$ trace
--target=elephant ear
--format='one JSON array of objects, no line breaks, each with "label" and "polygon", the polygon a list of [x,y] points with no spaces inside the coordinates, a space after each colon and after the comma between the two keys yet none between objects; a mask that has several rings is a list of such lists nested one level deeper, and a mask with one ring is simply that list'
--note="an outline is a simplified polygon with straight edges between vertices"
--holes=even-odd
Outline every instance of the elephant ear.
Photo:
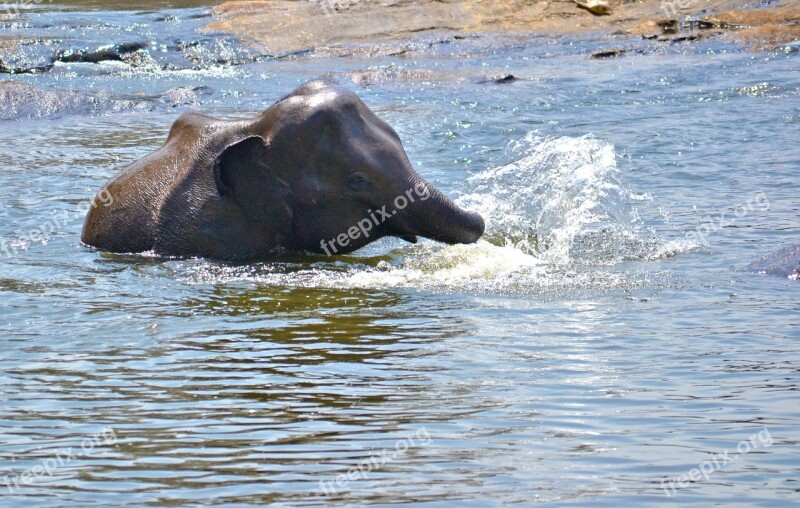
[{"label": "elephant ear", "polygon": [[220,196],[232,195],[247,190],[252,187],[253,179],[257,171],[256,167],[266,154],[266,142],[261,136],[251,136],[228,146],[217,156],[213,164],[213,172],[215,184]]}]

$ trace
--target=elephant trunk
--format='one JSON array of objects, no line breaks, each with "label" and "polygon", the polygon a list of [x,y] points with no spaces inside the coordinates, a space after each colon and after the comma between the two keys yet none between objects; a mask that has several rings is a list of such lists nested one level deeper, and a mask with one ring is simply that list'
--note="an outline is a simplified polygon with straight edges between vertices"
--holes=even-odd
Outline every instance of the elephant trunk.
[{"label": "elephant trunk", "polygon": [[482,236],[485,226],[484,220],[479,214],[463,210],[436,188],[419,178],[417,181],[413,182],[413,186],[418,195],[427,198],[423,200],[417,200],[408,210],[406,227],[409,234],[417,235],[450,244],[465,243],[474,243]]}]

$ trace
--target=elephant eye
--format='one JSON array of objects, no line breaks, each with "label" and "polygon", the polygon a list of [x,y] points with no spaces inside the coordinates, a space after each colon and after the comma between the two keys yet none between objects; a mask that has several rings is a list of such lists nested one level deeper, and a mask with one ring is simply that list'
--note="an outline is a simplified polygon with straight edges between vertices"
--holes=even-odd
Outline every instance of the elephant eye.
[{"label": "elephant eye", "polygon": [[367,190],[371,188],[372,184],[368,178],[362,173],[357,172],[352,174],[348,177],[347,182],[348,187],[354,190],[359,191],[363,191]]}]

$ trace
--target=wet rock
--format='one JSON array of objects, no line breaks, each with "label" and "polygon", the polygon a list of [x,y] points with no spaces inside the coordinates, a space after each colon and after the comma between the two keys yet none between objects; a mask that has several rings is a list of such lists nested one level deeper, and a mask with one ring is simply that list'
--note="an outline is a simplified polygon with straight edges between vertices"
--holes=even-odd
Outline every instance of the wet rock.
[{"label": "wet rock", "polygon": [[684,27],[677,19],[671,18],[667,18],[663,19],[657,19],[645,21],[645,22],[638,25],[627,31],[628,34],[635,35],[642,35],[643,38],[648,39],[655,39],[661,36],[666,35],[677,34]]},{"label": "wet rock", "polygon": [[773,9],[764,9],[730,10],[707,16],[701,19],[710,27],[729,29],[752,27],[756,26],[795,23],[800,21],[800,8],[777,8]]},{"label": "wet rock", "polygon": [[146,102],[127,99],[115,99],[103,93],[93,94],[87,94],[72,90],[36,87],[27,83],[12,81],[1,81],[0,86],[0,120],[38,119],[59,116],[66,114],[95,114],[108,111],[120,111],[139,108],[147,110],[152,109],[153,105]]},{"label": "wet rock", "polygon": [[640,35],[646,39],[654,39],[663,34],[663,29],[659,25],[657,20],[648,20],[630,29],[626,33],[632,35]]},{"label": "wet rock", "polygon": [[742,29],[731,34],[730,38],[759,50],[765,50],[774,48],[800,40],[800,24],[789,25],[769,24]]},{"label": "wet rock", "polygon": [[49,54],[52,50],[49,47],[52,41],[23,38],[16,38],[14,39],[4,39],[0,40],[0,73],[13,74],[33,74],[45,72],[52,67]]},{"label": "wet rock", "polygon": [[98,63],[104,61],[123,61],[124,56],[147,48],[147,44],[142,42],[134,42],[105,46],[93,49],[71,50],[73,49],[59,50],[53,60],[54,62],[69,63]]},{"label": "wet rock", "polygon": [[[515,82],[521,80],[512,74],[488,77],[478,79],[472,74],[467,71],[435,69],[398,67],[391,65],[384,67],[352,71],[346,73],[347,78],[359,85],[366,86],[377,84],[394,82],[415,83],[462,83],[495,84],[501,85]],[[329,74],[329,78],[336,79],[337,74]]]},{"label": "wet rock", "polygon": [[711,28],[731,31],[729,38],[750,46],[758,50],[772,49],[783,44],[794,42],[800,39],[800,8],[774,8],[768,9],[734,10],[719,13],[702,18],[701,22]]},{"label": "wet rock", "polygon": [[0,57],[10,55],[18,52],[21,46],[21,41],[18,39],[0,39]]},{"label": "wet rock", "polygon": [[244,46],[235,38],[228,36],[215,36],[213,37],[206,37],[191,41],[182,41],[177,44],[177,49],[186,60],[196,66],[203,68],[215,65],[241,65],[264,60],[271,57],[250,47]]},{"label": "wet rock", "polygon": [[685,31],[688,30],[707,30],[715,28],[715,24],[709,22],[702,19],[687,18],[680,24],[679,28]]},{"label": "wet rock", "polygon": [[663,38],[657,39],[660,41],[672,43],[672,44],[677,43],[696,41],[702,38],[700,35],[694,34],[684,35],[668,38]]},{"label": "wet rock", "polygon": [[194,105],[199,103],[201,98],[212,95],[215,91],[211,88],[206,86],[198,86],[196,87],[178,87],[170,89],[161,96],[160,102],[171,107],[176,107],[184,105]]},{"label": "wet rock", "polygon": [[623,56],[628,53],[623,49],[615,48],[613,49],[605,50],[593,53],[589,58],[592,59],[605,59],[618,57]]},{"label": "wet rock", "polygon": [[415,83],[437,81],[442,81],[446,76],[438,75],[432,70],[428,69],[409,69],[390,67],[382,67],[384,68],[362,70],[354,71],[347,73],[347,77],[353,82],[362,86],[391,82],[402,82]]},{"label": "wet rock", "polygon": [[656,25],[661,29],[663,34],[672,34],[677,33],[680,27],[678,20],[674,19],[663,19],[655,22]]},{"label": "wet rock", "polygon": [[45,65],[34,67],[11,67],[6,64],[0,58],[0,74],[37,74],[45,72],[51,69],[53,65]]},{"label": "wet rock", "polygon": [[494,80],[494,83],[499,84],[506,84],[514,82],[518,80],[514,75],[509,74],[504,77],[500,78]]},{"label": "wet rock", "polygon": [[495,78],[484,79],[477,82],[479,84],[507,84],[515,82],[520,80],[513,75],[510,74],[503,77]]},{"label": "wet rock", "polygon": [[781,48],[780,49],[787,53],[795,53],[800,52],[800,40],[786,44],[780,44]]}]

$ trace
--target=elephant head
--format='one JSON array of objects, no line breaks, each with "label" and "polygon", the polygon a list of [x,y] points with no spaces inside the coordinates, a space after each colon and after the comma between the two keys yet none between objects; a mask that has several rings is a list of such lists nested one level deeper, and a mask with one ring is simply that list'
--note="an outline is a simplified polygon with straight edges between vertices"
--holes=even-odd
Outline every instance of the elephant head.
[{"label": "elephant head", "polygon": [[414,243],[420,236],[451,244],[476,242],[484,232],[484,220],[477,214],[463,210],[415,172],[395,131],[374,114],[353,92],[325,81],[316,81],[304,85],[268,109],[253,123],[243,130],[243,138],[226,147],[213,164],[214,181],[221,199],[234,201],[255,222],[269,216],[269,222],[285,225],[280,235],[286,248],[329,254],[350,252],[384,236],[395,236]]}]

